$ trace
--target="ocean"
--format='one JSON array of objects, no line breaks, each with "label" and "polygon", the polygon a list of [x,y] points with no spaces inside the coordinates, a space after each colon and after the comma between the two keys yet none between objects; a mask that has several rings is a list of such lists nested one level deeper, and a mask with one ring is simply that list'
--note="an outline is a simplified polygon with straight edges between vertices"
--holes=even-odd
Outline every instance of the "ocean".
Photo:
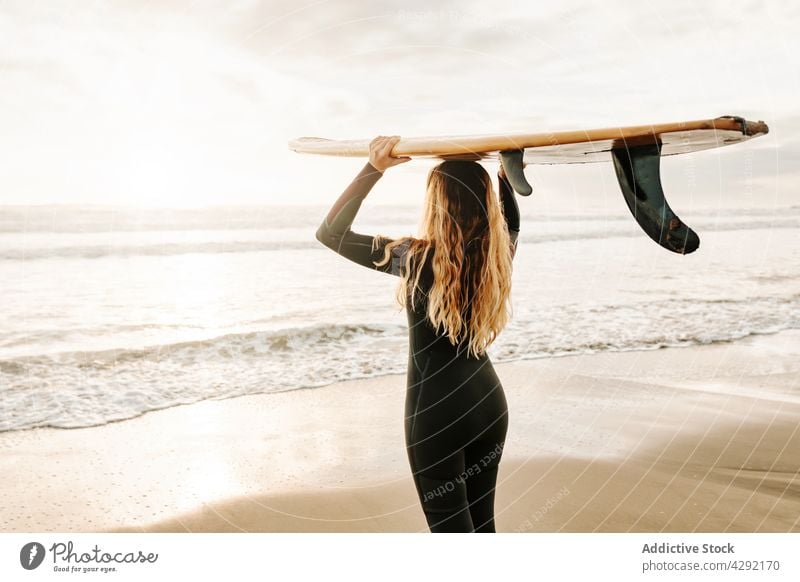
[{"label": "ocean", "polygon": [[[318,387],[341,380],[404,372],[407,361],[406,316],[394,299],[397,278],[350,263],[319,244],[313,235],[328,206],[285,206],[154,209],[66,205],[0,207],[0,431],[45,427],[74,428],[104,424],[154,410],[204,400]],[[513,278],[513,319],[489,351],[494,362],[616,350],[638,350],[723,342],[800,327],[800,207],[684,209],[681,216],[701,235],[701,248],[692,255],[678,256],[659,248],[638,228],[620,199],[619,213],[539,214],[525,207]],[[359,232],[395,236],[417,233],[419,207],[365,205],[353,228]]]}]

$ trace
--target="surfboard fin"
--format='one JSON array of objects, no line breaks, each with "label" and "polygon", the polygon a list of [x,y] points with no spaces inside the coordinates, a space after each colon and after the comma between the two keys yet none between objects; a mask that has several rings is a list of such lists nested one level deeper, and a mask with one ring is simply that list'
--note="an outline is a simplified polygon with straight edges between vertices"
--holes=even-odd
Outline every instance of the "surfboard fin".
[{"label": "surfboard fin", "polygon": [[524,149],[518,150],[510,150],[500,151],[499,154],[508,180],[514,190],[519,194],[525,196],[529,196],[533,190],[526,178],[523,169],[523,161]]},{"label": "surfboard fin", "polygon": [[636,221],[649,237],[668,250],[681,254],[691,253],[699,247],[699,236],[677,217],[667,203],[662,187],[660,176],[660,143],[628,147],[624,146],[612,148],[611,152],[618,181],[627,204]]}]

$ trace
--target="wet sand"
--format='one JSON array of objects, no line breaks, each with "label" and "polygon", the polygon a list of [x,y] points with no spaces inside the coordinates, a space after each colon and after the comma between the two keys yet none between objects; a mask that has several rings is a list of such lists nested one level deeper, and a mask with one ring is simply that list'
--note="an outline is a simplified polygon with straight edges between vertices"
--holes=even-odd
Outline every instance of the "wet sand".
[{"label": "wet sand", "polygon": [[[707,346],[575,356],[494,364],[507,392],[510,425],[496,492],[496,520],[498,532],[687,532],[799,532],[800,523],[800,332],[792,331]],[[393,375],[283,393],[208,401],[152,412],[133,419],[85,429],[40,429],[0,434],[0,528],[5,532],[181,531],[427,532],[408,466],[403,437],[404,375]]]}]

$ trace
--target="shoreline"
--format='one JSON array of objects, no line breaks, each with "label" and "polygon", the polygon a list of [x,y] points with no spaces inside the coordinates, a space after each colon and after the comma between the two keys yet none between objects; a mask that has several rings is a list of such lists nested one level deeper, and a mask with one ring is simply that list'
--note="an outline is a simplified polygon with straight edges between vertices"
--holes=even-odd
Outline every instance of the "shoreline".
[{"label": "shoreline", "polygon": [[[497,531],[800,531],[800,330],[790,330],[703,345],[547,357],[494,363],[509,401],[510,426],[496,490]],[[350,380],[321,386],[195,402],[147,412],[135,417],[86,428],[36,428],[0,433],[0,517],[3,531],[427,531],[408,467],[402,429],[405,373]]]},{"label": "shoreline", "polygon": [[[66,426],[40,425],[31,427],[6,429],[0,430],[0,436],[6,433],[14,432],[21,433],[34,430],[77,430],[100,427],[136,419],[148,414],[176,408],[191,406],[204,402],[224,401],[252,396],[264,396],[308,390],[324,389],[341,383],[401,376],[405,377],[405,372],[387,372],[373,375],[352,377],[347,379],[315,385],[301,386],[266,392],[257,392],[246,394],[236,394],[219,397],[210,397],[190,402],[171,404],[162,407],[145,410],[131,416],[83,426]],[[702,343],[690,343],[665,345],[661,344],[649,347],[619,348],[596,350],[592,351],[560,352],[506,360],[492,360],[494,366],[501,366],[550,359],[581,357],[587,357],[606,354],[682,349],[688,349],[718,345],[733,344],[757,337],[778,335],[786,333],[800,332],[799,328],[788,328],[775,331],[760,331],[750,332],[740,337],[725,339],[717,339]]]}]

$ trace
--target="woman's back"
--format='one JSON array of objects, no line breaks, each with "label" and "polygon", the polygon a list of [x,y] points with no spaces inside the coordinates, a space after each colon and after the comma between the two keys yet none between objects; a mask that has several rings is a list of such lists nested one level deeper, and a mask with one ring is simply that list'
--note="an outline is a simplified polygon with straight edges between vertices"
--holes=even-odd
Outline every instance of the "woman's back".
[{"label": "woman's back", "polygon": [[[428,303],[431,290],[434,284],[433,263],[436,251],[433,247],[424,259],[418,283],[415,289],[415,300],[411,301],[410,290],[406,291],[405,311],[407,316],[409,332],[409,350],[415,353],[431,350],[445,354],[452,358],[468,358],[469,335],[454,344],[451,340],[446,329],[440,328],[438,332],[428,316]],[[472,313],[468,295],[467,295],[463,313],[464,320],[467,325]],[[487,357],[484,351],[477,359],[483,360]],[[408,247],[401,246],[399,255],[403,258],[403,250]],[[470,279],[469,274],[465,273],[465,279]],[[412,269],[417,265],[412,261]],[[472,359],[476,359],[473,354]]]},{"label": "woman's back", "polygon": [[[433,266],[435,255],[433,251],[426,258],[421,270],[414,305],[409,299],[405,305],[409,330],[409,343],[406,388],[404,429],[409,463],[412,469],[416,488],[431,531],[436,532],[476,531],[481,532],[495,532],[493,508],[494,502],[494,485],[508,427],[507,404],[502,385],[486,352],[470,355],[468,335],[454,345],[445,329],[436,330],[428,315],[428,299],[434,283]],[[467,323],[470,316],[469,303],[467,299],[464,317]]]},{"label": "woman's back", "polygon": [[499,205],[484,169],[470,161],[453,166],[443,161],[430,175],[423,237],[395,239],[353,232],[350,227],[364,198],[381,176],[393,144],[380,138],[374,141],[377,166],[368,163],[336,201],[316,233],[319,241],[355,263],[399,277],[398,297],[405,306],[409,327],[409,340],[404,429],[409,464],[428,525],[433,532],[461,531],[494,532],[494,489],[508,425],[508,410],[502,385],[485,350],[508,319],[506,310],[510,287],[511,269],[519,227],[519,214],[510,185],[501,175]]}]

